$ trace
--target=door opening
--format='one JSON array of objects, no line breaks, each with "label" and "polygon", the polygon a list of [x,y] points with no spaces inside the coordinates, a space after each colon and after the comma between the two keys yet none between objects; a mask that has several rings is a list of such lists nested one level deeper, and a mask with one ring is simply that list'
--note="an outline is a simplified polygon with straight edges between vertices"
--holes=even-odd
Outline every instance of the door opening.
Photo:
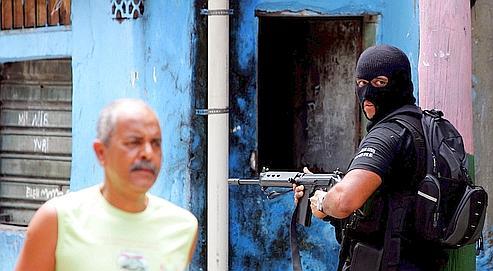
[{"label": "door opening", "polygon": [[357,59],[362,49],[363,37],[363,17],[336,18],[332,17],[307,17],[259,16],[258,60],[258,150],[259,168],[265,167],[278,170],[300,170],[304,165],[317,172],[328,172],[338,168],[345,170],[357,147],[360,137],[360,112],[354,90],[354,71]]}]

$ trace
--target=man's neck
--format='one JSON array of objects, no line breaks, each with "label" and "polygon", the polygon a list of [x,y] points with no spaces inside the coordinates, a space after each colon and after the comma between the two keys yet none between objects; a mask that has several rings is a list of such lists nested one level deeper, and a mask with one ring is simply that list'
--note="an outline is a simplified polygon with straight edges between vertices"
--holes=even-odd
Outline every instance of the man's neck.
[{"label": "man's neck", "polygon": [[147,206],[148,201],[148,197],[144,194],[126,193],[123,191],[119,191],[116,189],[111,187],[105,183],[99,188],[101,193],[108,203],[117,208],[123,211],[128,212],[135,213],[144,211]]}]

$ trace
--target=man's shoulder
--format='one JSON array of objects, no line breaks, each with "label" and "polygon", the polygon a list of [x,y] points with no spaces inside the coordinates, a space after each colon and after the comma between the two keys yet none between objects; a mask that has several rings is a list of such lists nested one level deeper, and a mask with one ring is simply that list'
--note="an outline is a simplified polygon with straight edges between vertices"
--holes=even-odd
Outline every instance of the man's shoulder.
[{"label": "man's shoulder", "polygon": [[384,126],[393,125],[397,124],[399,120],[401,121],[405,121],[410,123],[415,124],[419,123],[422,117],[422,110],[418,106],[412,105],[405,105],[395,110],[386,116],[381,120],[374,126],[375,128]]},{"label": "man's shoulder", "polygon": [[409,130],[409,127],[414,127],[414,129],[421,133],[422,129],[421,126],[421,122],[422,112],[420,108],[414,105],[406,105],[393,112],[376,124],[372,128],[368,133],[369,134],[380,136],[383,134],[386,134],[394,136],[400,136],[400,137],[411,134],[405,132]]},{"label": "man's shoulder", "polygon": [[58,210],[62,208],[64,209],[77,208],[81,204],[88,201],[92,198],[97,196],[98,184],[93,186],[89,187],[76,191],[70,191],[64,195],[53,198],[48,201],[47,204],[54,207]]},{"label": "man's shoulder", "polygon": [[403,139],[403,138],[406,133],[406,128],[401,125],[397,122],[393,121],[388,121],[384,122],[381,122],[374,126],[368,133],[362,141],[368,141],[372,142],[376,140],[378,142],[397,142]]}]

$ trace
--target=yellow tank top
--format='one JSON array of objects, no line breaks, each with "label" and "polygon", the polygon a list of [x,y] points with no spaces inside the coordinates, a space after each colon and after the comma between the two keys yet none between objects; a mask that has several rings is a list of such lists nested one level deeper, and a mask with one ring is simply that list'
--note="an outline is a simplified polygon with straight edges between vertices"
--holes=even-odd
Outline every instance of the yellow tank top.
[{"label": "yellow tank top", "polygon": [[137,213],[129,213],[116,208],[109,204],[100,193],[98,185],[77,192],[73,192],[50,201],[57,211],[58,219],[58,240],[56,250],[56,271],[90,271],[94,270],[115,271],[129,270],[136,271],[147,271],[162,270],[167,271],[184,270],[187,266],[189,252],[193,244],[195,234],[197,230],[197,220],[193,214],[163,199],[149,195],[148,205],[144,211]]}]

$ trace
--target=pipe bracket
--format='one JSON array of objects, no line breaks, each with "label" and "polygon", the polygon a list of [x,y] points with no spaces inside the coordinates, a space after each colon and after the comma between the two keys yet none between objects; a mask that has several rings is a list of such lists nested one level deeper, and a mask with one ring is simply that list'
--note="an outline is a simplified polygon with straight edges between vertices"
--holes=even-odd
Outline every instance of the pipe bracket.
[{"label": "pipe bracket", "polygon": [[229,113],[229,108],[210,108],[208,109],[196,109],[196,114],[198,115],[202,115],[207,116],[205,115],[221,114],[225,114]]},{"label": "pipe bracket", "polygon": [[233,9],[215,9],[211,10],[207,9],[201,9],[200,13],[201,15],[212,16],[228,16],[233,15]]}]

